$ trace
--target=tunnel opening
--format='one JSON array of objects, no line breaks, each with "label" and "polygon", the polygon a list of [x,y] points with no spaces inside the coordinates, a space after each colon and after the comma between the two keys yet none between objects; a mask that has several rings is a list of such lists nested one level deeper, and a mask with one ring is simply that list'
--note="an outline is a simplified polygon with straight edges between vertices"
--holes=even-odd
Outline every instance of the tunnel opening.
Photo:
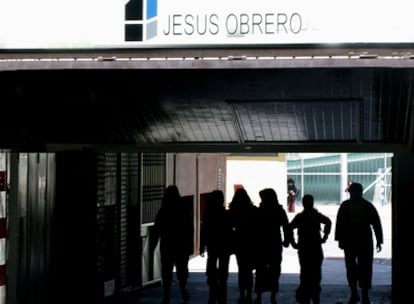
[{"label": "tunnel opening", "polygon": [[[384,242],[381,252],[374,252],[373,273],[373,288],[380,286],[385,291],[385,295],[390,297],[392,281],[392,165],[393,153],[261,153],[235,153],[226,155],[226,168],[217,170],[216,175],[217,179],[226,181],[217,183],[217,188],[224,190],[226,206],[230,202],[235,189],[242,187],[246,189],[256,207],[261,202],[258,193],[261,189],[270,187],[274,189],[278,195],[279,203],[288,211],[287,200],[287,187],[286,182],[288,178],[293,178],[301,192],[296,199],[296,208],[294,212],[286,212],[290,222],[295,215],[303,211],[302,198],[304,194],[312,194],[315,199],[315,208],[330,218],[332,222],[332,230],[327,242],[323,245],[324,259],[322,266],[322,290],[334,286],[341,286],[347,290],[346,270],[343,250],[339,248],[334,238],[337,213],[341,202],[349,198],[346,188],[348,181],[360,182],[364,188],[364,197],[376,207],[380,216],[384,235]],[[289,247],[283,249],[280,283],[289,286],[299,285],[300,266],[296,249]],[[207,254],[202,257],[195,253],[189,264],[190,272],[199,275],[204,278],[205,274]],[[236,259],[233,253],[230,259],[229,269],[230,273],[230,289],[237,285],[237,278],[238,268]],[[204,207],[200,207],[199,211],[203,212]]]}]

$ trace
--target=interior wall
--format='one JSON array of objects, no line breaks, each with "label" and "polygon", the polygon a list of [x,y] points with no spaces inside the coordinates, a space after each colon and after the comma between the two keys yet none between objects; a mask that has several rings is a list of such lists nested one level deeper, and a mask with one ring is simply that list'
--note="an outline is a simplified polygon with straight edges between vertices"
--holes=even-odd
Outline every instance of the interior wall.
[{"label": "interior wall", "polygon": [[182,196],[195,195],[197,192],[197,154],[193,153],[181,153],[175,155],[175,184],[178,188]]},{"label": "interior wall", "polygon": [[259,191],[265,188],[271,188],[275,190],[278,196],[279,203],[285,206],[287,190],[287,167],[284,155],[276,157],[244,156],[246,157],[228,157],[227,162],[227,173],[226,182],[227,186],[225,194],[225,198],[227,203],[231,201],[234,194],[234,185],[242,185],[247,191],[251,199],[255,205],[259,205],[260,202]]},{"label": "interior wall", "polygon": [[226,187],[226,181],[225,177],[227,176],[226,165],[226,154],[211,154],[205,153],[207,154],[199,154],[197,160],[198,158],[198,183],[199,193],[205,193],[210,192],[217,189],[220,190],[225,191]]},{"label": "interior wall", "polygon": [[178,153],[176,154],[169,154],[167,157],[168,164],[167,169],[168,184],[175,184],[178,188],[181,195],[193,199],[193,205],[194,240],[194,255],[198,254],[200,235],[200,221],[204,207],[204,202],[203,198],[205,193],[218,189],[225,191],[226,183],[226,154],[214,153]]},{"label": "interior wall", "polygon": [[7,261],[8,274],[7,281],[7,303],[52,303],[52,293],[55,276],[55,267],[58,260],[55,255],[56,249],[54,242],[57,238],[55,213],[56,209],[55,198],[55,155],[51,153],[12,153],[10,159],[10,177],[8,187],[9,191],[7,211],[9,215],[8,220],[9,234],[7,238],[7,246],[8,250]]}]

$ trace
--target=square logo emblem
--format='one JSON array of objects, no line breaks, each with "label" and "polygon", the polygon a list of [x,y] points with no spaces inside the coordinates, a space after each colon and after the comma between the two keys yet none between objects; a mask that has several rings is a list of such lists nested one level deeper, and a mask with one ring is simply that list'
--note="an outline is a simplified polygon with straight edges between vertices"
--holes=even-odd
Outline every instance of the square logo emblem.
[{"label": "square logo emblem", "polygon": [[157,35],[157,28],[158,24],[157,15],[157,0],[130,0],[125,7],[125,41],[146,41],[153,38]]}]

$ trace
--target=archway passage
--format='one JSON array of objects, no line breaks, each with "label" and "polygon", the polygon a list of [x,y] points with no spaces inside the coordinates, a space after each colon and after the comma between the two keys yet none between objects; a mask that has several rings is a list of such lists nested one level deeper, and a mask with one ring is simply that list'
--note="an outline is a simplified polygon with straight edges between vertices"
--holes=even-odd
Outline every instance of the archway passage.
[{"label": "archway passage", "polygon": [[[242,187],[248,191],[254,203],[258,205],[257,191],[263,188],[270,187],[276,189],[281,203],[287,212],[286,197],[286,187],[285,183],[287,176],[296,178],[298,187],[303,191],[297,201],[295,212],[287,214],[290,220],[303,209],[301,198],[304,194],[313,194],[315,198],[315,208],[330,218],[333,224],[331,235],[323,246],[325,258],[323,263],[322,276],[322,283],[323,297],[346,302],[349,295],[347,284],[343,250],[339,249],[338,245],[334,238],[337,211],[342,200],[347,181],[351,178],[356,182],[361,182],[364,186],[364,197],[373,203],[379,213],[382,222],[384,235],[384,242],[382,252],[374,254],[373,274],[373,287],[371,299],[390,303],[391,299],[392,271],[392,179],[392,153],[290,153],[244,154],[237,153],[227,155],[226,181],[225,185],[226,201],[228,203],[235,188]],[[282,272],[280,279],[282,297],[289,297],[295,289],[299,281],[299,274],[300,268],[296,250],[290,247],[283,249]],[[206,264],[206,257],[195,256],[190,262],[190,269],[195,281],[203,280]],[[230,260],[230,275],[229,288],[234,291],[237,284],[237,277],[238,269],[236,260],[233,255]]]},{"label": "archway passage", "polygon": [[217,64],[207,68],[157,69],[153,66],[148,69],[118,69],[115,63],[108,68],[92,68],[92,64],[77,68],[29,69],[2,71],[0,75],[2,94],[5,100],[4,113],[16,113],[4,116],[4,123],[0,125],[1,149],[13,151],[56,152],[70,150],[85,150],[125,152],[187,153],[216,152],[236,153],[302,152],[387,152],[396,154],[398,172],[393,183],[396,187],[394,205],[397,211],[392,214],[399,219],[392,222],[394,234],[393,261],[393,289],[398,290],[395,295],[403,300],[407,284],[403,278],[410,275],[410,259],[404,240],[409,238],[404,227],[410,221],[411,207],[406,203],[412,199],[406,192],[412,186],[412,133],[413,70],[409,66],[401,68],[377,62],[373,65],[364,63],[343,65],[308,66],[312,61],[300,66],[290,65],[288,69],[273,65],[268,67],[258,61],[256,66],[243,67]]}]

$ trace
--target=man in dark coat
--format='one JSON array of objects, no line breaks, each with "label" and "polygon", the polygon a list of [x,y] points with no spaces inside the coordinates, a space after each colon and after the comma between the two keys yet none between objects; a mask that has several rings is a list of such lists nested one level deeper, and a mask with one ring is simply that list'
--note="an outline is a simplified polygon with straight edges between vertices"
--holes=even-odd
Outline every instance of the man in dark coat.
[{"label": "man in dark coat", "polygon": [[362,304],[366,304],[370,303],[368,295],[368,291],[371,287],[372,279],[372,268],[374,252],[373,241],[373,230],[375,235],[377,252],[381,252],[383,241],[383,234],[382,227],[379,215],[374,205],[362,197],[363,191],[362,184],[353,182],[349,189],[350,199],[343,202],[339,208],[337,215],[336,223],[335,240],[337,240],[340,248],[344,250],[348,284],[351,290],[351,296],[349,302],[351,304],[357,303],[360,299],[357,288],[358,282],[362,292]]},{"label": "man in dark coat", "polygon": [[189,294],[186,287],[187,281],[189,275],[188,266],[189,258],[193,251],[193,239],[194,229],[192,215],[188,208],[184,203],[176,186],[172,185],[165,189],[162,205],[156,216],[154,228],[154,234],[156,238],[160,240],[161,270],[163,289],[163,298],[162,303],[165,304],[169,303],[170,295],[170,290],[172,282],[173,269],[175,264],[176,269],[176,273],[183,299],[186,303],[189,299]]},{"label": "man in dark coat", "polygon": [[[297,243],[294,236],[292,239],[292,246],[298,250],[298,254],[300,265],[300,284],[296,293],[296,298],[299,303],[304,304],[309,304],[311,299],[314,304],[320,304],[320,298],[322,273],[321,270],[324,257],[322,243],[325,243],[330,233],[332,224],[331,220],[325,215],[314,208],[314,199],[312,195],[306,193],[302,199],[304,210],[296,215],[293,219],[290,224],[292,230],[297,230],[298,239]],[[323,225],[323,236],[321,236],[321,225]]]}]

